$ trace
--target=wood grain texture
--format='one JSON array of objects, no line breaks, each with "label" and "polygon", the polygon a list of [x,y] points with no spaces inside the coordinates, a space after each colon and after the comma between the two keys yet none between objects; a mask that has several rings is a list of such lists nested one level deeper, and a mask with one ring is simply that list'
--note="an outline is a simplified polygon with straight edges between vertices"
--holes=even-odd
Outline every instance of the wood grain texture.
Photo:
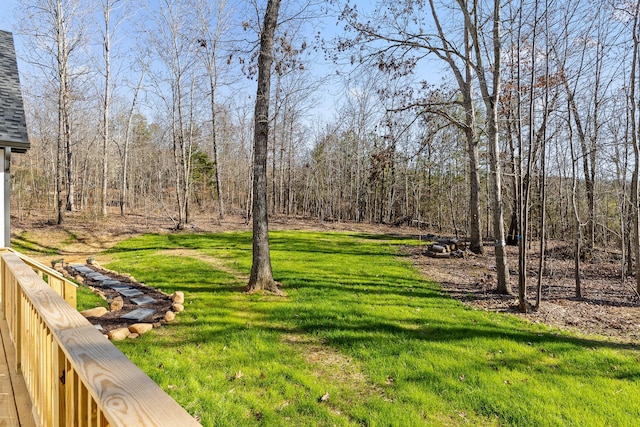
[{"label": "wood grain texture", "polygon": [[[6,384],[10,385],[9,396],[6,398],[11,401],[15,413],[8,409],[4,413],[4,407],[0,404],[0,426],[6,425],[10,426],[14,425],[24,427],[34,427],[35,423],[32,414],[32,408],[31,401],[26,386],[22,377],[12,368],[15,364],[14,356],[11,342],[9,338],[8,327],[6,321],[0,319],[0,371],[7,374],[8,380]],[[6,417],[5,424],[2,424],[2,417]],[[12,424],[14,420],[19,423]],[[0,378],[1,381],[7,378]],[[6,371],[3,369],[3,363]]]},{"label": "wood grain texture", "polygon": [[23,292],[45,323],[54,333],[59,330],[84,326],[89,323],[73,308],[66,303],[62,297],[55,292],[27,265],[17,256],[12,253],[5,253],[1,255],[6,267],[19,283]]},{"label": "wood grain texture", "polygon": [[[5,425],[19,425],[17,410],[11,381],[7,359],[2,341],[0,341],[0,426]],[[2,340],[1,331],[0,329],[0,340]]]},{"label": "wood grain texture", "polygon": [[131,362],[128,358],[107,340],[93,326],[89,325],[84,328],[69,329],[61,332],[60,337],[61,345],[75,369],[76,374],[88,388],[91,395],[100,405],[106,419],[114,426],[131,426],[135,425],[154,426],[198,426],[198,423],[154,382]]},{"label": "wood grain texture", "polygon": [[44,279],[46,276],[50,286],[60,295],[74,308],[76,308],[76,293],[77,285],[66,278],[59,272],[10,248],[5,248],[4,251],[12,253],[19,257],[22,261],[34,270],[38,276]]}]

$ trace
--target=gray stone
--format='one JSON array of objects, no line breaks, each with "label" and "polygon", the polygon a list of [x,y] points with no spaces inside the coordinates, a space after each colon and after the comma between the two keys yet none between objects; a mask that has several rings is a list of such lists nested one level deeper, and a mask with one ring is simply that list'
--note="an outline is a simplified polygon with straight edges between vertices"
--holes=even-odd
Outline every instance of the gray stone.
[{"label": "gray stone", "polygon": [[114,286],[110,286],[112,289],[118,292],[125,290],[133,289],[129,286],[125,285],[116,285]]},{"label": "gray stone", "polygon": [[157,300],[151,297],[147,296],[142,296],[144,297],[132,298],[131,297],[131,302],[132,302],[137,305],[143,305],[156,302]]},{"label": "gray stone", "polygon": [[86,274],[87,277],[89,278],[100,277],[105,276],[101,273],[97,272],[94,271],[94,272]]},{"label": "gray stone", "polygon": [[103,286],[107,286],[111,287],[121,285],[121,283],[119,280],[109,279],[110,280],[106,280],[102,281]]},{"label": "gray stone", "polygon": [[149,309],[139,308],[137,309],[132,311],[124,315],[120,316],[123,319],[129,319],[133,320],[138,321],[138,322],[151,315],[155,313],[155,309]]},{"label": "gray stone", "polygon": [[126,289],[124,290],[118,291],[120,294],[126,297],[136,297],[140,295],[144,295],[144,293],[136,289]]},{"label": "gray stone", "polygon": [[91,279],[95,281],[102,282],[107,281],[112,279],[108,276],[102,275],[94,276],[92,275]]}]

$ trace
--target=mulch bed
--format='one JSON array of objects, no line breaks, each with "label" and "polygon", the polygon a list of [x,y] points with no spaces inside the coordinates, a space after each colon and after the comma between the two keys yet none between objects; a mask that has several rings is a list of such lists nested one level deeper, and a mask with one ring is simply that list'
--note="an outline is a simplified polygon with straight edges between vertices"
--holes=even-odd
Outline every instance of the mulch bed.
[{"label": "mulch bed", "polygon": [[[635,289],[634,277],[622,277],[621,261],[617,255],[602,252],[589,262],[581,264],[582,298],[575,298],[574,258],[572,250],[560,241],[549,245],[542,277],[542,297],[539,309],[522,314],[518,312],[517,295],[501,295],[496,292],[495,260],[492,246],[486,244],[484,256],[471,255],[461,259],[455,258],[435,259],[424,256],[424,248],[412,247],[406,249],[415,265],[429,278],[439,283],[448,294],[468,305],[485,310],[510,313],[536,323],[542,323],[588,335],[601,335],[616,341],[636,345],[640,344],[640,299]],[[537,284],[537,267],[539,258],[534,247],[529,261],[527,298],[529,302],[534,303]],[[507,247],[513,292],[517,294],[517,247]]]}]

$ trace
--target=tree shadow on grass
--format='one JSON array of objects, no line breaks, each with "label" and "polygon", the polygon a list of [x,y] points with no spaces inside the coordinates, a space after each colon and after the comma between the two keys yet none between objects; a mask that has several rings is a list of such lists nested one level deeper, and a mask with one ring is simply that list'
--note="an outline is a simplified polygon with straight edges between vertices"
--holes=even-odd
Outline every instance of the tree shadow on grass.
[{"label": "tree shadow on grass", "polygon": [[[548,373],[541,384],[559,388],[552,380],[574,376],[596,388],[599,378],[638,381],[640,369],[625,359],[624,371],[605,373],[617,357],[604,352],[592,365],[589,358],[582,358],[583,349],[638,350],[638,346],[566,334],[522,322],[509,316],[466,309],[440,291],[438,287],[408,270],[406,276],[395,270],[386,270],[375,264],[385,258],[373,258],[371,263],[356,267],[351,278],[345,265],[355,260],[351,255],[395,256],[388,246],[380,249],[356,241],[338,242],[303,233],[299,236],[275,235],[273,248],[290,254],[296,267],[275,267],[276,278],[285,284],[290,298],[280,299],[239,293],[244,283],[206,263],[195,259],[162,263],[144,279],[184,292],[187,297],[186,311],[179,316],[180,322],[169,327],[176,329],[161,344],[178,352],[186,346],[211,352],[232,344],[232,350],[253,364],[266,359],[287,367],[287,357],[294,351],[301,355],[308,350],[307,340],[284,340],[289,335],[312,338],[314,344],[342,354],[364,367],[363,371],[368,375],[382,368],[401,373],[407,381],[413,378],[420,389],[439,390],[480,393],[489,386],[506,387],[501,379],[483,375],[484,388],[471,386],[471,374],[507,370],[532,377],[538,371]],[[150,255],[161,248],[151,246],[157,244],[168,248],[187,247],[199,250],[229,248],[233,251],[250,251],[247,234],[214,235],[203,247],[202,236],[179,235],[149,243],[144,249]],[[502,414],[500,408],[492,409],[493,397],[478,396],[478,404],[462,403],[480,412]],[[337,263],[335,272],[320,258],[305,266],[305,260],[317,253],[328,253],[338,256],[327,260]],[[429,358],[440,358],[440,365],[428,372]],[[469,375],[469,382],[458,379],[461,374]],[[533,426],[539,419],[526,418]],[[376,275],[374,267],[385,273]],[[264,357],[253,359],[256,353]],[[369,379],[379,384],[381,379]],[[413,398],[407,394],[399,398]]]},{"label": "tree shadow on grass", "polygon": [[[362,273],[351,278],[326,270],[313,272],[312,277],[306,278],[298,271],[277,271],[277,280],[285,284],[285,288],[311,297],[309,293],[326,293],[337,303],[345,307],[363,305],[356,310],[366,310],[365,306],[384,306],[391,303],[404,306],[410,309],[423,306],[423,310],[449,310],[453,303],[435,286],[417,277],[406,277],[401,274],[385,274],[379,277]],[[279,322],[291,321],[291,316],[297,316],[305,321],[294,322],[292,328],[302,333],[344,331],[343,341],[335,341],[336,346],[349,346],[348,340],[366,340],[369,334],[400,335],[407,339],[434,341],[447,341],[477,338],[503,338],[521,342],[540,342],[538,333],[516,332],[488,324],[481,328],[475,323],[464,325],[443,325],[440,321],[430,320],[441,327],[404,328],[397,323],[371,317],[367,320],[356,320],[348,313],[334,310],[328,313],[316,307],[313,311],[294,305],[294,313],[278,304],[270,309],[258,308],[262,317],[274,319]],[[156,284],[161,288],[165,287],[190,293],[228,294],[240,292],[245,286],[235,278],[212,268],[205,262],[190,261],[183,264],[174,260],[163,267],[146,273],[145,280]],[[245,250],[250,244],[250,233],[224,233],[211,235],[197,235],[183,234],[163,236],[149,236],[137,242],[116,247],[111,252],[134,251],[153,256],[153,252],[167,248],[186,247],[196,247],[201,250],[223,246]],[[286,247],[287,252],[328,252],[342,256],[370,254],[381,255],[385,250],[376,251],[356,241],[333,241],[330,235],[314,233],[289,234],[277,234],[272,238],[275,246]],[[562,337],[554,333],[541,333],[549,341],[563,340],[568,343],[589,347],[638,348],[629,345],[589,339]],[[379,236],[351,232],[350,237],[377,240],[389,238],[404,239],[404,236]],[[349,323],[340,323],[340,319],[349,319]],[[208,244],[203,248],[203,237]]]},{"label": "tree shadow on grass", "polygon": [[[382,277],[366,277],[346,278],[338,273],[334,275],[315,272],[313,277],[307,279],[297,271],[278,273],[277,280],[285,284],[285,289],[300,293],[298,297],[318,298],[308,293],[320,294],[325,293],[339,306],[327,311],[316,306],[312,309],[293,303],[275,303],[271,300],[272,307],[267,308],[256,305],[249,308],[262,318],[262,324],[271,321],[292,323],[291,330],[306,334],[321,331],[336,338],[332,344],[339,347],[352,345],[355,341],[371,339],[370,334],[398,335],[406,339],[425,341],[452,341],[479,338],[500,338],[522,343],[545,341],[560,341],[584,347],[599,347],[637,349],[636,346],[605,341],[564,336],[549,332],[544,333],[509,330],[506,326],[489,323],[480,328],[478,319],[465,323],[446,324],[440,320],[416,317],[415,322],[431,322],[431,327],[408,328],[370,314],[368,318],[354,319],[353,313],[349,313],[349,306],[364,314],[372,306],[384,307],[390,304],[403,306],[407,309],[438,310],[452,310],[454,302],[433,285],[417,277],[408,277],[398,274],[386,274]],[[195,260],[183,265],[175,265],[147,273],[145,279],[161,288],[165,287],[195,294],[200,293],[218,295],[240,293],[245,284],[226,273],[215,270],[205,262]],[[246,244],[246,236],[235,234],[213,235],[226,243]],[[178,235],[176,240],[183,244],[187,241],[195,245],[201,236]],[[294,239],[293,251],[309,246],[309,238]],[[335,332],[344,332],[341,339]],[[355,243],[346,252],[351,253]],[[250,305],[252,297],[247,296]],[[283,237],[283,242],[291,239]]]},{"label": "tree shadow on grass", "polygon": [[46,255],[57,255],[62,251],[59,247],[43,244],[44,243],[28,239],[25,236],[21,235],[11,239],[12,246],[17,250],[24,252],[35,252],[42,253]]},{"label": "tree shadow on grass", "polygon": [[[500,314],[490,314],[492,320],[482,319],[481,314],[490,315],[471,310],[460,312],[450,320],[423,314],[431,310],[451,310],[453,301],[441,296],[445,301],[438,305],[438,298],[434,298],[433,306],[422,307],[420,312],[413,311],[400,320],[389,320],[385,315],[377,316],[366,307],[368,303],[358,307],[350,301],[324,308],[313,304],[298,304],[281,299],[269,299],[259,298],[252,301],[244,301],[254,320],[252,327],[279,333],[293,333],[321,335],[326,344],[338,348],[351,348],[362,343],[366,347],[377,348],[390,340],[401,342],[414,341],[426,343],[449,343],[471,341],[478,339],[497,340],[506,340],[527,346],[550,344],[571,346],[592,349],[600,348],[634,350],[640,349],[638,345],[570,335],[554,331],[529,331],[523,323],[522,328],[510,324],[519,320],[504,318],[504,324],[499,323]],[[216,335],[200,334],[196,330],[193,338],[197,343],[216,339]],[[234,292],[238,288],[229,286],[216,289],[215,292],[226,293]],[[188,287],[189,292],[211,292],[211,288],[204,287],[198,288]],[[242,329],[235,318],[229,325],[234,325],[232,329]],[[221,319],[215,323],[222,325],[226,322]]]}]

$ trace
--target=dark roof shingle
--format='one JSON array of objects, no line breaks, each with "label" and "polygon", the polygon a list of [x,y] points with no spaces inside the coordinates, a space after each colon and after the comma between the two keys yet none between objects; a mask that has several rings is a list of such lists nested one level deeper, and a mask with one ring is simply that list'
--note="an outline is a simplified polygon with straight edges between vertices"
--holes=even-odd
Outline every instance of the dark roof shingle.
[{"label": "dark roof shingle", "polygon": [[0,30],[0,147],[11,147],[13,151],[20,152],[24,152],[29,149],[29,144],[24,111],[19,78],[14,44],[12,33]]}]

